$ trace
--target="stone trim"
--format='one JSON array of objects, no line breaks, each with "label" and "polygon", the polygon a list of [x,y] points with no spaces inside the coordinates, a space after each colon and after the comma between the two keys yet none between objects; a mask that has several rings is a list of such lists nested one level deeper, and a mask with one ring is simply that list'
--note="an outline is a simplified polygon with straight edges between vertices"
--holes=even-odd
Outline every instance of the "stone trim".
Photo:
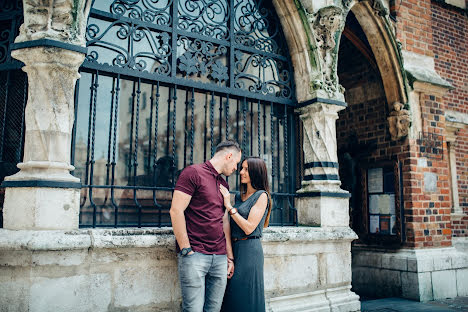
[{"label": "stone trim", "polygon": [[[0,229],[0,250],[19,250],[42,251],[53,250],[57,251],[66,250],[122,248],[151,248],[158,247],[175,248],[175,238],[173,234],[172,228],[168,227],[162,228],[152,228],[144,229],[132,228],[110,229],[84,229],[69,231],[54,230],[50,231],[12,230]],[[278,227],[278,228],[266,228],[264,234],[262,241],[266,243],[273,242],[283,242],[287,241],[302,242],[314,241],[317,242],[326,241],[349,242],[357,238],[356,234],[348,227],[328,229],[315,227]]]}]

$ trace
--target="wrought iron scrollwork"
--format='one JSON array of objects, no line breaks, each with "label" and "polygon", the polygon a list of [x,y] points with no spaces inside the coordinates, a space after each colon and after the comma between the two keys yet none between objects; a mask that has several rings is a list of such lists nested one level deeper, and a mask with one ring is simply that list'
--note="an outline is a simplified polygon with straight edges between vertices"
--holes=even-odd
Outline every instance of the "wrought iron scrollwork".
[{"label": "wrought iron scrollwork", "polygon": [[228,24],[230,13],[229,7],[226,0],[212,1],[214,0],[202,0],[190,1],[180,0],[179,5],[178,28],[187,31],[222,40],[228,39],[230,34]]},{"label": "wrought iron scrollwork", "polygon": [[264,94],[265,95],[272,95],[279,98],[290,98],[292,95],[292,91],[290,85],[290,77],[287,65],[283,62],[268,56],[265,56],[257,54],[246,54],[236,50],[235,59],[235,79],[234,77],[235,88],[246,89],[251,92]]},{"label": "wrought iron scrollwork", "polygon": [[[135,69],[140,71],[147,70],[163,75],[168,75],[171,68],[169,58],[171,54],[170,35],[166,32],[155,32],[147,27],[131,23],[120,21],[115,21],[108,25],[105,30],[101,32],[100,27],[96,24],[90,24],[87,28],[87,44],[90,51],[87,56],[87,61],[98,62],[100,57],[99,48],[102,48],[106,53],[113,52],[111,59],[106,58],[113,65],[126,68]],[[149,62],[154,63],[149,66]]]},{"label": "wrought iron scrollwork", "polygon": [[228,79],[228,71],[227,67],[223,62],[228,50],[226,46],[214,44],[210,42],[204,41],[198,39],[192,40],[187,37],[179,37],[178,46],[185,51],[178,59],[178,69],[186,75],[188,76],[197,75],[201,75],[209,77],[210,79],[220,83]]},{"label": "wrought iron scrollwork", "polygon": [[258,50],[271,53],[282,54],[283,52],[279,45],[281,42],[279,37],[280,31],[280,24],[278,19],[268,10],[262,6],[262,1],[246,0],[236,0],[235,11],[235,37],[236,43],[247,47],[251,47]]},{"label": "wrought iron scrollwork", "polygon": [[170,11],[172,0],[163,1],[157,0],[117,0],[112,3],[110,7],[110,12],[120,16],[124,16],[133,19],[156,24],[159,25],[170,25],[172,22]]}]

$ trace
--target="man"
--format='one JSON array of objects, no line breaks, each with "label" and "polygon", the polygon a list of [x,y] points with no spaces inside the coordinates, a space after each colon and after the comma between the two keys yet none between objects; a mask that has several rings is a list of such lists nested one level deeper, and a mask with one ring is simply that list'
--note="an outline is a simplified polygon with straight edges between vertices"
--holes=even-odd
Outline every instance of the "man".
[{"label": "man", "polygon": [[227,281],[234,273],[233,255],[230,237],[230,228],[228,214],[224,207],[223,197],[219,190],[220,184],[230,188],[221,174],[228,176],[235,172],[241,159],[241,152],[238,142],[225,141],[218,144],[213,158],[204,163],[189,166],[183,170],[177,182],[173,196],[170,212],[173,229],[177,241],[179,278],[181,286],[183,303],[182,304],[183,311],[195,311],[216,312],[220,310]]}]

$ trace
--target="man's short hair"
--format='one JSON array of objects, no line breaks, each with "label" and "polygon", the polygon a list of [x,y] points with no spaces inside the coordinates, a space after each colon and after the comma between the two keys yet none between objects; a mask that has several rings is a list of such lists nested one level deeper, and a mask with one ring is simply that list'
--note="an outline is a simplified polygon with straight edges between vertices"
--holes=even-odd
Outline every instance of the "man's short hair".
[{"label": "man's short hair", "polygon": [[236,141],[226,140],[227,141],[223,141],[216,146],[215,154],[226,149],[232,149],[236,151],[237,152],[241,152],[241,150],[240,146]]}]

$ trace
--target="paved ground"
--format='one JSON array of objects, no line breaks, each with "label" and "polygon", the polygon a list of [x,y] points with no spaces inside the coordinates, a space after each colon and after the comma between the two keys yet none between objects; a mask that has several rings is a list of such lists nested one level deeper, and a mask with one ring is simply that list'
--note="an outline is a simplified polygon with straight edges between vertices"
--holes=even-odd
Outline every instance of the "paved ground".
[{"label": "paved ground", "polygon": [[468,312],[468,297],[456,297],[458,298],[434,301],[423,303],[405,299],[397,298],[391,298],[372,300],[362,300],[361,311],[364,312],[424,312],[435,311],[433,312],[454,311],[460,312],[463,311]]}]

